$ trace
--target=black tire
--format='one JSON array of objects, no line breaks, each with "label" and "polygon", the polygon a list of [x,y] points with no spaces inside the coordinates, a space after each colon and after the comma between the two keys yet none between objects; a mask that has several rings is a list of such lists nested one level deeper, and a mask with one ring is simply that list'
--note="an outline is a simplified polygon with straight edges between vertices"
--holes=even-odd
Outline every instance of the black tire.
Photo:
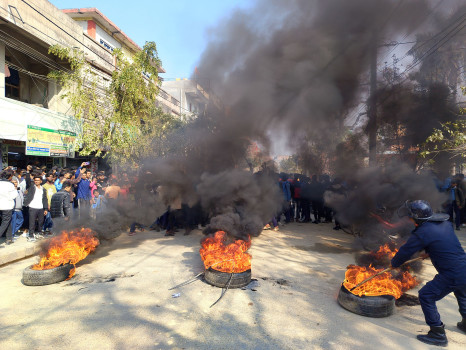
[{"label": "black tire", "polygon": [[28,286],[39,286],[51,284],[59,282],[66,280],[69,276],[70,272],[74,266],[70,264],[66,264],[55,268],[44,270],[32,270],[32,265],[26,268],[23,272],[23,276],[22,283]]},{"label": "black tire", "polygon": [[360,297],[350,293],[342,284],[338,297],[338,302],[342,307],[351,312],[364,316],[378,318],[387,317],[393,314],[395,309],[395,298],[389,295],[377,296],[364,296]]},{"label": "black tire", "polygon": [[240,288],[248,285],[251,281],[251,271],[250,269],[246,271],[239,273],[232,273],[222,272],[209,268],[205,273],[204,278],[206,282],[217,287],[226,288],[231,275],[231,281],[228,287],[232,289],[235,288]]}]

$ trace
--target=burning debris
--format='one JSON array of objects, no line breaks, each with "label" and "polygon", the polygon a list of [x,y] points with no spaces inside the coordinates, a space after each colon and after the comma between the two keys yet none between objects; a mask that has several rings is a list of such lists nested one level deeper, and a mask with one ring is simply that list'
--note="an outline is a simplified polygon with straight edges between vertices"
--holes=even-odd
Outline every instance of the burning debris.
[{"label": "burning debris", "polygon": [[[349,291],[355,295],[362,296],[373,296],[390,295],[397,299],[401,297],[404,292],[417,286],[419,283],[413,275],[408,271],[409,267],[405,265],[405,271],[395,272],[389,269],[377,268],[373,267],[373,262],[367,266],[349,265],[345,274],[345,280],[342,285]],[[371,252],[367,255],[374,261],[374,265],[379,266],[383,263],[388,264],[398,251],[398,249],[391,249],[389,245],[385,244],[376,251]],[[377,276],[359,286],[357,285],[376,274]]]},{"label": "burning debris", "polygon": [[100,243],[96,236],[95,232],[88,228],[82,228],[79,230],[63,231],[60,235],[52,238],[48,241],[40,254],[41,258],[39,262],[31,267],[32,270],[46,270],[55,268],[67,264],[73,265],[73,267],[70,271],[68,279],[69,279],[75,274],[75,265],[80,261],[86,258]]},{"label": "burning debris", "polygon": [[225,244],[227,240],[227,234],[223,231],[217,231],[213,237],[208,237],[202,240],[201,245],[200,254],[205,266],[206,270],[210,268],[217,271],[229,273],[240,273],[251,269],[251,255],[246,252],[251,245],[251,240],[246,241],[238,240],[230,244]]}]

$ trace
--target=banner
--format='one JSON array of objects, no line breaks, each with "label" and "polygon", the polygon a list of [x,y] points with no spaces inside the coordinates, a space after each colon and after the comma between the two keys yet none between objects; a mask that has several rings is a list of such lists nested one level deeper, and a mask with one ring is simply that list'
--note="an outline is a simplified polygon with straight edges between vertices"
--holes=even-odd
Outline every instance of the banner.
[{"label": "banner", "polygon": [[54,130],[35,126],[27,125],[26,155],[43,156],[74,158],[74,150],[76,138],[76,133],[62,130]]}]

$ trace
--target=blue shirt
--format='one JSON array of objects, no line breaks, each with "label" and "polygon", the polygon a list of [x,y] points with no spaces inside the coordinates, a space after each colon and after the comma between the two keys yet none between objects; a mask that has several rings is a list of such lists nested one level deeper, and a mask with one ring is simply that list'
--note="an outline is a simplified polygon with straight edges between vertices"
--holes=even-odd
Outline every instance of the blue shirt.
[{"label": "blue shirt", "polygon": [[57,178],[55,182],[54,183],[54,184],[56,188],[57,192],[61,190],[62,188],[62,183],[59,182],[61,181]]},{"label": "blue shirt", "polygon": [[[90,184],[90,180],[86,179],[82,179],[78,182],[77,187],[76,199],[83,199],[90,200],[92,196],[91,193]],[[76,172],[76,178],[79,176],[81,167],[79,167]]]},{"label": "blue shirt", "polygon": [[399,250],[392,260],[391,263],[393,267],[397,267],[410,258],[415,253],[424,249],[429,255],[432,263],[440,275],[447,278],[454,285],[466,285],[466,254],[459,241],[453,229],[452,225],[449,221],[439,222],[431,222],[427,221],[414,230],[406,243]]}]

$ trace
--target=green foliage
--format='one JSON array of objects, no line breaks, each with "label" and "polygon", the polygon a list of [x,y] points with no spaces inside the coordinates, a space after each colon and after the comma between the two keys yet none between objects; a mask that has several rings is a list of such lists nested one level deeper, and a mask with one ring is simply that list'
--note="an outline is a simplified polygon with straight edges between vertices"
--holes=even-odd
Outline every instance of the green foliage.
[{"label": "green foliage", "polygon": [[169,131],[181,126],[180,121],[156,108],[156,97],[159,91],[158,67],[162,65],[154,42],[147,42],[142,49],[130,58],[126,57],[121,50],[117,49],[112,52],[115,58],[116,66],[110,81],[106,84],[102,76],[86,61],[82,52],[75,49],[71,50],[57,45],[50,47],[49,52],[68,62],[70,66],[70,70],[53,71],[48,75],[59,82],[63,89],[62,97],[68,101],[76,118],[82,122],[82,129],[77,144],[80,154],[85,155],[93,153],[97,156],[105,155],[112,162],[122,163],[131,162],[136,163],[141,159],[151,155],[152,150],[149,146],[153,138],[159,138]]},{"label": "green foliage", "polygon": [[[421,155],[425,158],[431,157],[443,152],[447,152],[454,156],[466,156],[466,126],[465,109],[461,107],[460,112],[462,115],[457,120],[449,122],[442,123],[440,127],[435,129],[422,145],[421,150],[422,148]],[[466,95],[466,88],[462,87],[463,94]]]},{"label": "green foliage", "polygon": [[298,157],[295,155],[293,155],[281,160],[279,163],[279,168],[280,172],[291,173],[298,173],[300,169],[298,167]]}]

